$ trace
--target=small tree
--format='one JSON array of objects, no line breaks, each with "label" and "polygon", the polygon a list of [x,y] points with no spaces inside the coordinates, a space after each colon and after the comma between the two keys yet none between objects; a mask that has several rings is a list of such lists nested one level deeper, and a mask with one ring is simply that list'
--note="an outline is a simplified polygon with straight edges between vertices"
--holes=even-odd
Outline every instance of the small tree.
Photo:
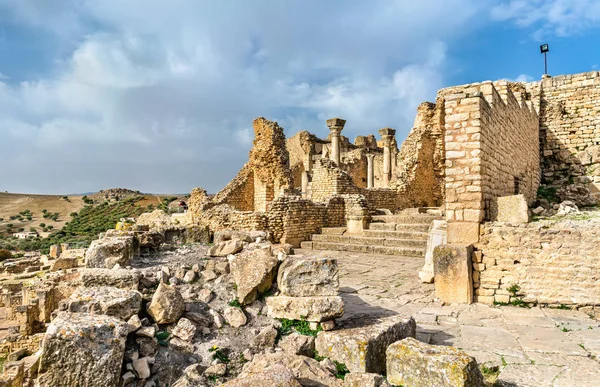
[{"label": "small tree", "polygon": [[46,226],[46,224],[44,223],[40,223],[40,227],[45,228]]},{"label": "small tree", "polygon": [[5,249],[0,249],[0,261],[4,261],[4,260],[12,258],[12,253],[9,251]]}]

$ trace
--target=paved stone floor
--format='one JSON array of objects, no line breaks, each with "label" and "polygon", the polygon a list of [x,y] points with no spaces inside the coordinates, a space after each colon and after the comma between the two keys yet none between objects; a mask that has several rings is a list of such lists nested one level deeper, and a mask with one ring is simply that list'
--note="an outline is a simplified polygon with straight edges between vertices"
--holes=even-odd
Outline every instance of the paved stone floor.
[{"label": "paved stone floor", "polygon": [[497,385],[537,387],[552,386],[600,386],[600,322],[579,311],[541,308],[494,307],[481,304],[444,306],[435,300],[433,285],[420,284],[417,274],[423,263],[422,259],[330,251],[306,251],[299,250],[297,254],[337,257],[340,267],[340,286],[346,309],[344,319],[360,313],[398,314],[415,317],[418,325],[417,332],[419,340],[438,345],[451,345],[462,349],[476,358],[478,362],[493,370],[497,368],[499,372]]}]

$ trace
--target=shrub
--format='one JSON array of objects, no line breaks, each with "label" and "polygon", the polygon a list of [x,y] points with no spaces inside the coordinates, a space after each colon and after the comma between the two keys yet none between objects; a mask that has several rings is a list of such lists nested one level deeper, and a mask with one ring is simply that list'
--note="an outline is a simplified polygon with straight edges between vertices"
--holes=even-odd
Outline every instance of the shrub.
[{"label": "shrub", "polygon": [[40,227],[45,228],[46,226],[46,224],[44,223],[40,223]]},{"label": "shrub", "polygon": [[9,251],[5,249],[0,249],[0,259],[1,261],[12,258],[12,253]]},{"label": "shrub", "polygon": [[92,199],[88,198],[87,196],[83,196],[82,199],[85,204],[90,204],[90,205],[94,203]]}]

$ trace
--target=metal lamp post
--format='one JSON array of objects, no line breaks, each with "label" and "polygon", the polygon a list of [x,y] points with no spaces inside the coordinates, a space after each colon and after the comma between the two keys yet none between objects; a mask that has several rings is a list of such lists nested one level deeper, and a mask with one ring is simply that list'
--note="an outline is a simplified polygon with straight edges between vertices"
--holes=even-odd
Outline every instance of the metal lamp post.
[{"label": "metal lamp post", "polygon": [[540,47],[540,51],[543,55],[544,54],[545,72],[544,74],[546,75],[548,74],[547,61],[547,54],[549,51],[549,45],[547,44],[542,44]]}]

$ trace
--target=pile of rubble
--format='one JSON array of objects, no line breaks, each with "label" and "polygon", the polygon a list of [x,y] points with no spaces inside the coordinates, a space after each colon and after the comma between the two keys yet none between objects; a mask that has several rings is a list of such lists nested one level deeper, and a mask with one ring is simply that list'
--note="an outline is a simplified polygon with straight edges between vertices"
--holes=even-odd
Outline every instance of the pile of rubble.
[{"label": "pile of rubble", "polygon": [[[41,308],[50,311],[36,329],[20,332],[23,337],[37,332],[38,341],[26,348],[12,349],[0,385],[23,386],[214,386],[386,386],[390,384],[417,385],[434,374],[439,385],[480,385],[481,376],[473,359],[453,349],[435,349],[435,357],[430,346],[415,341],[415,320],[395,316],[387,317],[360,316],[337,324],[345,309],[340,294],[337,260],[294,255],[292,245],[273,245],[265,232],[222,231],[214,235],[214,246],[192,245],[177,248],[164,244],[164,234],[139,224],[125,229],[109,230],[90,246],[85,255],[85,267],[69,267],[50,274],[41,283],[55,288],[31,314],[31,321],[37,321]],[[146,249],[153,253],[143,256],[139,253]]]}]

